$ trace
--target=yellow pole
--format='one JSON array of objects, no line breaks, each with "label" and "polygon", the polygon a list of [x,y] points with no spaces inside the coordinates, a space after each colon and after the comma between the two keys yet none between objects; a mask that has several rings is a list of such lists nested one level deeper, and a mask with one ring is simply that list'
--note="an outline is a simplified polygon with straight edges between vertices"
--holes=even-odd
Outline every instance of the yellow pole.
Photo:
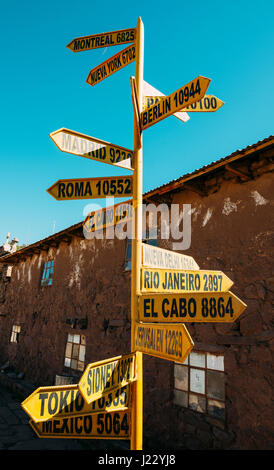
[{"label": "yellow pole", "polygon": [[[135,324],[137,317],[137,296],[140,292],[140,273],[142,250],[142,207],[143,165],[142,142],[142,135],[140,144],[138,133],[138,124],[134,115],[134,161],[133,184],[133,205],[135,218],[134,231],[134,237],[132,240],[132,265],[131,269],[132,273],[131,282],[131,351],[135,351],[134,340]],[[132,410],[132,425],[131,450],[142,450],[143,444],[143,356],[141,352],[136,352],[137,380],[134,384],[133,395],[134,396]],[[141,19],[139,16],[136,29],[136,48],[135,71],[135,79],[139,109],[142,109],[143,70],[144,56],[144,27]]]}]

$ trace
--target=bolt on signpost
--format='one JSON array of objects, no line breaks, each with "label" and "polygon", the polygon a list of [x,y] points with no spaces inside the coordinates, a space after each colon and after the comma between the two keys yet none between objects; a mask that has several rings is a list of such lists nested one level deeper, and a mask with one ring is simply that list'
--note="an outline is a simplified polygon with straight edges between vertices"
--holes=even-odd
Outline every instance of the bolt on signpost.
[{"label": "bolt on signpost", "polygon": [[113,227],[123,221],[133,220],[131,295],[131,353],[88,365],[77,385],[54,387],[40,387],[22,403],[22,407],[31,418],[30,424],[39,437],[62,437],[100,439],[130,439],[130,450],[143,450],[143,353],[168,360],[184,363],[194,344],[184,324],[188,322],[234,322],[247,306],[228,290],[234,284],[223,272],[201,270],[192,257],[142,243],[142,204],[143,168],[142,131],[172,115],[185,122],[189,119],[187,112],[214,112],[225,103],[212,95],[205,95],[210,82],[208,78],[199,76],[167,96],[143,80],[144,50],[144,27],[140,17],[135,28],[76,38],[66,46],[74,52],[124,44],[133,43],[90,71],[87,80],[88,85],[95,85],[135,60],[135,76],[130,78],[131,91],[134,114],[133,139],[133,151],[84,134],[63,128],[51,133],[50,137],[61,151],[93,160],[131,170],[132,176],[90,178],[58,180],[46,191],[57,200],[90,199],[110,196],[117,197],[133,197],[129,200],[89,214],[83,224],[83,232],[88,239],[89,233],[100,229]]}]

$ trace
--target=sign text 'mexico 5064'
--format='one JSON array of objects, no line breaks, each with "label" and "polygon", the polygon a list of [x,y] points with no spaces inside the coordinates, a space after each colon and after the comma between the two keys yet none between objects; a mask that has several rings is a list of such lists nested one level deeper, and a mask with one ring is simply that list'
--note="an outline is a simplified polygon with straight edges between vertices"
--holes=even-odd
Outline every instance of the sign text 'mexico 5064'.
[{"label": "sign text 'mexico 5064'", "polygon": [[71,416],[59,418],[54,418],[45,422],[34,423],[34,421],[30,421],[31,426],[40,438],[52,438],[56,437],[60,438],[93,439],[129,439],[131,434],[130,427],[130,412],[126,411],[120,411],[118,412],[102,413],[85,415]]}]

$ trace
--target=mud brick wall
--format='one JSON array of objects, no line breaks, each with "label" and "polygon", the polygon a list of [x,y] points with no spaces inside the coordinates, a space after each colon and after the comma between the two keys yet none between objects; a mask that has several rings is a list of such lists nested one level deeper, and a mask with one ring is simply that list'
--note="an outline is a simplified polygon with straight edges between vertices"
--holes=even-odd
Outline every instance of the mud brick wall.
[{"label": "mud brick wall", "polygon": [[[195,344],[195,350],[224,354],[224,366],[226,381],[225,422],[173,404],[174,366],[173,362],[144,355],[144,448],[147,439],[164,448],[201,449],[264,449],[273,447],[273,404],[271,400],[273,385],[273,293],[274,289],[273,256],[273,168],[255,159],[251,166],[255,178],[242,180],[228,173],[210,175],[203,180],[204,195],[188,190],[173,192],[171,201],[180,205],[191,204],[192,216],[191,246],[185,253],[194,257],[201,269],[221,270],[235,282],[231,291],[247,304],[247,309],[234,323],[196,323],[186,324]],[[90,240],[75,238],[69,245],[61,241],[59,246],[32,256],[14,266],[11,279],[5,289],[5,298],[1,300],[1,311],[6,311],[7,317],[0,317],[0,362],[10,361],[18,372],[22,372],[37,385],[54,385],[55,374],[70,373],[64,366],[64,356],[68,333],[86,335],[86,364],[130,352],[130,272],[125,271],[126,240]],[[52,256],[54,260],[53,285],[41,288],[42,265]],[[9,342],[13,324],[22,325],[18,344]],[[172,240],[160,240],[159,246],[172,250]]]}]

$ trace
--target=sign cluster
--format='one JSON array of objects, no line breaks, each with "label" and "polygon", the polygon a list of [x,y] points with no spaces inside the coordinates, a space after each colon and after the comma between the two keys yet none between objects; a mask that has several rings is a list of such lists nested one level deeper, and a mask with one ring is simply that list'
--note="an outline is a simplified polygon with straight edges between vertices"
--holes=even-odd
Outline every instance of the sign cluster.
[{"label": "sign cluster", "polygon": [[[132,292],[136,300],[137,311],[134,322],[132,317],[132,342],[130,354],[88,364],[77,385],[40,387],[21,404],[31,418],[30,424],[39,437],[106,439],[131,439],[133,434],[132,411],[134,405],[136,417],[136,384],[142,383],[138,371],[137,353],[142,353],[183,364],[195,345],[184,323],[191,322],[234,322],[247,306],[229,290],[234,283],[221,271],[201,270],[195,260],[190,256],[142,243],[140,265],[136,271],[140,279],[140,291]],[[131,77],[132,100],[139,138],[138,149],[142,146],[141,135],[144,130],[170,116],[175,116],[183,122],[189,121],[189,112],[216,112],[224,103],[218,97],[206,95],[211,79],[199,76],[167,96],[142,79],[142,107],[138,102],[136,77]],[[46,191],[57,200],[68,200],[113,197],[134,197],[127,201],[89,214],[82,225],[86,238],[90,232],[117,225],[122,221],[132,220],[135,206],[133,176],[118,176],[59,180]],[[86,80],[89,85],[93,86],[132,62],[139,60],[138,26],[134,28],[76,38],[66,46],[74,53],[103,47],[131,44],[90,71]],[[61,151],[130,170],[135,172],[134,151],[72,130],[62,128],[50,134],[51,139]]]}]

